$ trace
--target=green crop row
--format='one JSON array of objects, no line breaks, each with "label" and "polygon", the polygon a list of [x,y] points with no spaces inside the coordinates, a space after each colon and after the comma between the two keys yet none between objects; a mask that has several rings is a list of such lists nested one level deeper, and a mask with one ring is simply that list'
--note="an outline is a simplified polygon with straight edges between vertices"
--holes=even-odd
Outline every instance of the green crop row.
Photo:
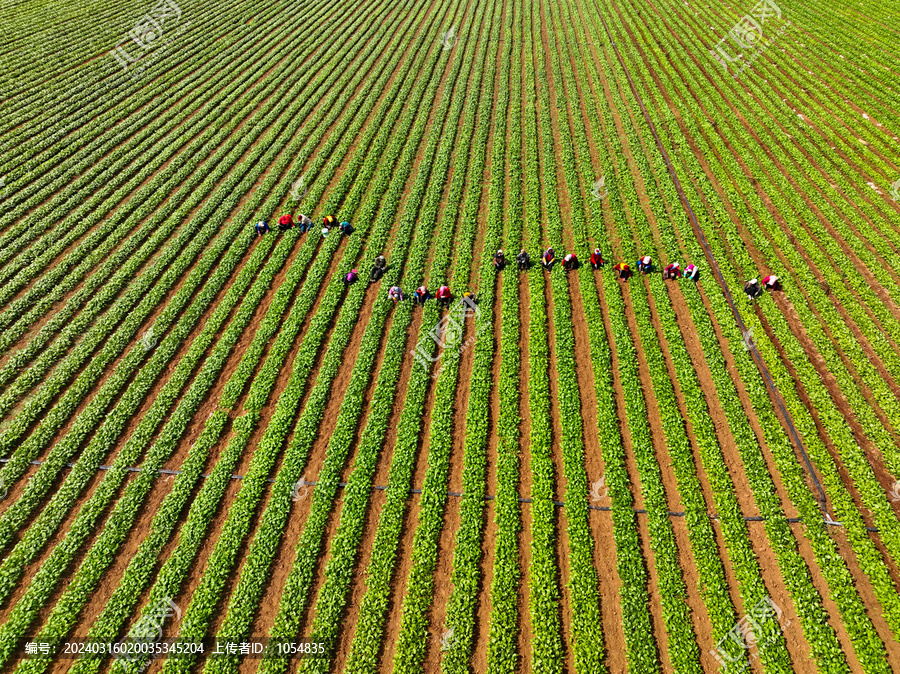
[{"label": "green crop row", "polygon": [[[572,647],[576,672],[599,672],[603,670],[604,645],[601,627],[598,579],[593,556],[594,543],[588,521],[588,482],[585,467],[585,445],[582,433],[582,405],[576,368],[575,339],[572,324],[573,312],[568,277],[559,267],[550,276],[553,305],[553,322],[555,337],[555,357],[558,385],[558,401],[561,429],[559,441],[563,461],[565,516],[567,523],[570,609],[572,628]],[[572,135],[568,123],[557,123],[559,150],[554,147],[549,86],[543,81],[539,87],[541,132],[543,144],[543,161],[547,228],[546,235],[551,246],[560,251],[567,250],[556,180],[558,150],[571,207],[572,228],[583,227],[583,210],[578,208],[577,186]],[[555,93],[554,102],[560,120],[568,118],[559,55],[554,46],[558,39],[553,38],[548,46],[549,57]],[[538,49],[538,56],[546,63],[544,49]],[[547,16],[548,26],[552,26],[552,19]]]},{"label": "green crop row", "polygon": [[[531,425],[529,444],[531,482],[531,502],[530,560],[528,572],[529,612],[531,628],[531,671],[542,674],[559,674],[564,670],[561,613],[560,573],[556,551],[558,536],[556,529],[555,480],[551,451],[552,441],[549,334],[545,276],[536,268],[528,274],[530,315],[529,326],[529,355],[528,370],[529,414]],[[534,36],[538,8],[531,2],[523,13],[530,26],[525,32],[523,43],[527,46],[524,90],[526,167],[528,242],[532,250],[543,247],[541,196],[541,175],[539,161],[536,68],[527,66],[534,62],[535,45],[540,42]]]},{"label": "green crop row", "polygon": [[[519,666],[518,646],[519,622],[518,589],[522,574],[519,565],[519,534],[522,529],[518,489],[519,478],[521,365],[520,272],[512,263],[504,269],[501,278],[500,366],[499,370],[497,434],[496,477],[497,488],[494,517],[496,531],[490,591],[490,613],[487,642],[487,674],[514,674]],[[508,191],[505,211],[509,220],[503,245],[504,250],[516,251],[523,242],[525,205],[523,193],[519,186],[524,185],[522,166],[522,76],[521,67],[513,67],[510,76],[510,141],[507,159],[509,184],[516,187]],[[521,11],[522,2],[514,6],[517,15],[507,39],[524,40],[524,17]]]}]

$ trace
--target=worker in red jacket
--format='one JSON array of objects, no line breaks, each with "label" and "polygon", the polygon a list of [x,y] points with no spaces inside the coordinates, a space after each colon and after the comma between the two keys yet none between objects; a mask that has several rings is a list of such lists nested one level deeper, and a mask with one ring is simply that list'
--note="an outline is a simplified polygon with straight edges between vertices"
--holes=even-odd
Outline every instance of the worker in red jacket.
[{"label": "worker in red jacket", "polygon": [[619,278],[623,280],[627,280],[631,274],[631,270],[629,265],[625,262],[621,262],[615,266],[614,269],[618,274]]},{"label": "worker in red jacket", "polygon": [[595,248],[593,252],[590,257],[590,263],[593,269],[597,270],[606,263],[603,258],[599,248]]},{"label": "worker in red jacket", "polygon": [[436,298],[439,304],[444,307],[449,307],[451,303],[452,299],[452,294],[448,286],[444,285],[441,285],[438,290],[436,294]]},{"label": "worker in red jacket", "polygon": [[577,256],[573,253],[569,253],[564,257],[563,264],[563,268],[567,271],[574,270],[577,266]]},{"label": "worker in red jacket", "polygon": [[278,227],[280,231],[286,231],[292,228],[294,225],[292,217],[290,214],[283,214],[279,219],[278,223]]}]

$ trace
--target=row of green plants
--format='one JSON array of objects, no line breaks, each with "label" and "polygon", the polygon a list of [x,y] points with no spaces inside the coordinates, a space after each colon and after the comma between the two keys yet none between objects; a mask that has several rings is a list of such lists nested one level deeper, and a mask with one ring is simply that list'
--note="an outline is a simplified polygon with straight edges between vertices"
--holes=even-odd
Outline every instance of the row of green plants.
[{"label": "row of green plants", "polygon": [[[496,531],[494,540],[489,599],[490,613],[487,635],[487,674],[514,674],[519,667],[518,640],[521,618],[518,605],[518,592],[521,579],[519,535],[522,530],[521,509],[518,501],[520,472],[520,391],[523,385],[521,343],[523,337],[520,313],[522,309],[520,273],[512,264],[503,269],[500,279],[501,289],[498,400],[499,413],[495,421],[498,440],[495,460],[496,486],[493,521]],[[524,181],[522,162],[522,72],[517,61],[510,74],[509,129],[509,148],[506,159],[509,184],[515,187],[507,191],[505,211],[508,222],[503,243],[504,250],[516,251],[523,244],[525,216]],[[509,36],[524,41],[524,15],[521,9],[523,2],[514,5],[515,17]]]},{"label": "row of green plants", "polygon": [[[561,613],[561,574],[557,558],[557,511],[554,503],[556,485],[552,455],[553,436],[551,410],[549,322],[547,308],[545,275],[531,271],[528,275],[529,292],[528,385],[528,406],[531,429],[529,441],[529,467],[531,482],[531,505],[530,550],[527,580],[531,640],[530,671],[545,673],[561,673],[564,667],[564,654]],[[534,64],[534,53],[537,43],[529,33],[534,31],[537,9],[532,3],[523,12],[526,23],[523,40],[528,47],[524,69],[525,152],[527,196],[526,201],[526,220],[528,231],[528,242],[532,249],[543,246],[540,160],[537,109],[537,88]]]},{"label": "row of green plants", "polygon": [[[557,389],[561,434],[558,440],[562,457],[562,475],[556,476],[565,480],[563,499],[566,504],[564,514],[567,525],[569,582],[567,587],[572,628],[571,646],[576,672],[598,672],[603,670],[604,647],[601,626],[599,593],[597,571],[594,565],[594,543],[588,520],[588,499],[589,487],[586,471],[581,395],[576,368],[575,339],[572,325],[573,311],[567,274],[555,273],[550,275],[555,354]],[[569,125],[563,122],[557,122],[558,149],[554,143],[549,82],[541,78],[538,88],[540,127],[543,151],[542,158],[543,183],[545,187],[546,239],[555,250],[567,250],[563,227],[563,216],[557,191],[557,154],[559,154],[566,188],[569,194],[570,210],[566,217],[573,219],[573,229],[583,225],[583,212],[578,207],[578,200],[572,180],[577,178],[574,172],[572,140]],[[542,47],[536,51],[541,63],[551,62],[548,71],[554,82],[554,103],[560,120],[568,119],[558,53],[554,47],[556,41],[552,37],[546,53]]]}]

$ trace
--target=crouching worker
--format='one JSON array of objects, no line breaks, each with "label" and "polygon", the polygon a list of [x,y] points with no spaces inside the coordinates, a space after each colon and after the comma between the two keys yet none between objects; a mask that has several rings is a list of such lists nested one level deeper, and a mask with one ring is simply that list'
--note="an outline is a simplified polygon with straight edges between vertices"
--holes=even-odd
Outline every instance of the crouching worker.
[{"label": "crouching worker", "polygon": [[403,300],[402,292],[399,286],[394,286],[389,289],[388,297],[394,302],[395,306],[398,302]]},{"label": "crouching worker", "polygon": [[429,299],[430,299],[430,295],[427,287],[423,285],[416,289],[414,293],[414,301],[421,306]]},{"label": "crouching worker", "polygon": [[763,291],[758,279],[754,278],[745,283],[744,287],[744,291],[748,296],[748,298],[752,300],[757,298],[761,295]]},{"label": "crouching worker", "polygon": [[636,262],[637,269],[645,274],[650,272],[652,268],[652,260],[650,256],[645,256]]},{"label": "crouching worker", "polygon": [[255,227],[257,235],[261,236],[270,231],[268,224],[264,221],[259,221]]},{"label": "crouching worker", "polygon": [[590,263],[593,270],[597,270],[605,264],[603,257],[599,248],[595,248],[593,252],[590,257]]},{"label": "crouching worker", "polygon": [[370,276],[370,282],[374,282],[380,279],[384,272],[386,267],[386,260],[382,253],[376,257]]},{"label": "crouching worker", "polygon": [[688,264],[685,269],[683,273],[683,277],[692,280],[696,280],[700,269],[693,264]]},{"label": "crouching worker", "polygon": [[441,306],[446,308],[449,307],[452,301],[452,294],[448,286],[444,285],[441,285],[436,294],[436,298],[438,302]]},{"label": "crouching worker", "polygon": [[551,269],[552,265],[555,260],[555,253],[552,248],[548,248],[544,253],[542,257],[542,264],[545,269],[549,271]]},{"label": "crouching worker", "polygon": [[770,275],[763,278],[763,283],[766,289],[766,290],[773,291],[780,290],[780,285],[779,278],[774,275]]},{"label": "crouching worker", "polygon": [[530,257],[523,247],[516,257],[517,264],[518,270],[527,270],[530,266]]},{"label": "crouching worker", "polygon": [[680,274],[680,266],[678,262],[674,262],[664,268],[663,273],[663,279],[677,279]]},{"label": "crouching worker", "polygon": [[355,230],[350,223],[345,221],[340,223],[339,228],[341,233],[348,236]]},{"label": "crouching worker", "polygon": [[327,228],[329,231],[333,228],[338,224],[336,217],[332,215],[328,215],[323,218],[323,228]]},{"label": "crouching worker", "polygon": [[353,269],[346,274],[345,281],[346,285],[348,286],[355,282],[358,278],[358,274],[357,270]]},{"label": "crouching worker", "polygon": [[283,214],[279,219],[278,223],[278,227],[280,231],[286,231],[294,227],[292,216],[289,214]]},{"label": "crouching worker", "polygon": [[631,269],[629,265],[625,262],[621,262],[615,266],[613,270],[617,272],[619,278],[622,280],[626,280],[630,277],[631,273]]},{"label": "crouching worker", "polygon": [[578,263],[577,256],[573,253],[568,253],[564,258],[563,267],[567,272],[572,270],[576,268]]},{"label": "crouching worker", "polygon": [[503,269],[506,263],[504,254],[502,250],[498,250],[495,254],[493,258],[493,262],[495,270],[498,271]]},{"label": "crouching worker", "polygon": [[298,226],[301,233],[311,231],[312,223],[311,219],[306,215],[301,214],[298,219]]}]

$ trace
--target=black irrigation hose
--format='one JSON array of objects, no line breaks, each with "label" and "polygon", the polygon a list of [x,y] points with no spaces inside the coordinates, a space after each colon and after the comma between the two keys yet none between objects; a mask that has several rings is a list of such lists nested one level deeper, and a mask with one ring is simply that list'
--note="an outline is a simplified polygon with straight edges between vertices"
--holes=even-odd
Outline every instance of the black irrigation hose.
[{"label": "black irrigation hose", "polygon": [[[173,475],[180,475],[182,471],[167,469],[157,469],[158,474]],[[604,511],[611,511],[611,507],[603,506],[588,505],[589,510]],[[765,518],[758,516],[743,516],[744,521],[765,521]],[[667,515],[673,517],[685,517],[685,512],[677,512],[667,511]],[[142,468],[134,467],[127,467],[122,469],[127,472],[142,472]],[[834,526],[843,526],[840,522],[826,519],[826,524]],[[532,503],[533,499],[518,497],[518,503]],[[803,518],[785,518],[790,523],[801,523]],[[383,485],[372,485],[373,489],[385,491],[389,488]],[[304,481],[302,486],[310,487],[317,486],[316,482]],[[410,494],[421,494],[423,490],[412,488],[408,490]],[[106,465],[100,465],[99,470],[111,470],[114,466]],[[448,491],[448,496],[461,497],[462,493]],[[566,502],[552,501],[556,507],[564,507]],[[231,475],[231,479],[243,480],[244,475]],[[495,500],[496,496],[486,495],[483,499],[487,501]],[[637,514],[647,514],[647,510],[639,509],[633,509]],[[35,460],[30,462],[31,465],[43,465],[43,461]],[[866,527],[868,532],[878,532],[878,528]],[[707,515],[712,519],[720,519],[717,514]],[[345,482],[339,482],[338,487],[343,488],[347,486]],[[66,462],[65,467],[73,468],[74,464]],[[0,463],[7,463],[10,459],[0,459]],[[4,489],[0,499],[5,498],[6,493]],[[267,482],[274,483],[274,478],[268,478]],[[201,477],[208,478],[209,474],[202,474]]]},{"label": "black irrigation hose", "polygon": [[800,452],[807,467],[809,474],[819,493],[819,507],[826,515],[826,495],[818,479],[791,417],[765,364],[754,342],[747,338],[749,334],[745,323],[738,309],[692,208],[685,194],[667,153],[658,135],[654,125],[635,86],[629,71],[619,51],[599,6],[597,11],[620,64],[663,158],[683,206],[688,215],[696,236],[703,248],[709,264],[714,271],[721,288],[739,328],[744,336],[746,345],[752,356],[779,410],[796,447]]}]

